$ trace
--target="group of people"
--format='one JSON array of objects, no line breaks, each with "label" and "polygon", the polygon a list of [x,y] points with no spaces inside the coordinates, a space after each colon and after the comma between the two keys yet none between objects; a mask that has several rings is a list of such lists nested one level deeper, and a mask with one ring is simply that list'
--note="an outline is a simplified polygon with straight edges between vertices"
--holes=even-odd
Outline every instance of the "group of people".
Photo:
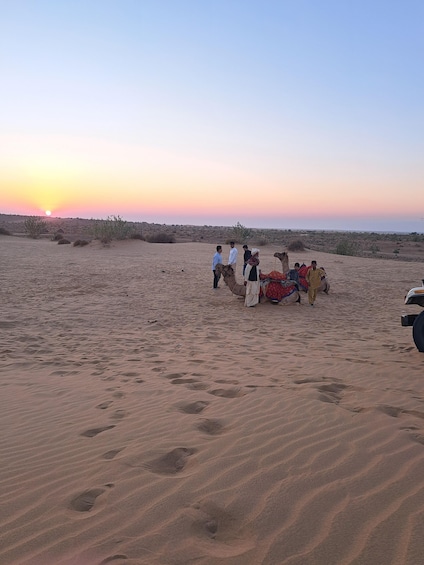
[{"label": "group of people", "polygon": [[[249,307],[254,307],[259,301],[260,288],[259,249],[255,248],[249,250],[247,245],[243,245],[244,252],[243,257],[243,270],[244,284],[246,288],[245,306]],[[213,281],[213,289],[218,288],[218,284],[221,274],[217,272],[216,267],[218,264],[222,264],[222,246],[218,245],[212,261]],[[237,261],[238,257],[238,251],[235,246],[235,242],[231,241],[228,261],[228,265],[236,272]]]},{"label": "group of people", "polygon": [[[242,246],[244,251],[243,258],[243,277],[246,288],[245,307],[253,307],[259,303],[260,288],[259,249],[255,248],[249,249],[246,244]],[[321,281],[326,274],[323,268],[318,268],[317,263],[314,259],[310,267],[307,272],[305,277],[308,284],[308,301],[310,306],[314,306],[319,287],[321,286]],[[222,264],[222,246],[218,245],[212,261],[213,281],[213,288],[217,290],[220,276],[216,269],[217,264]],[[238,252],[234,241],[231,240],[228,261],[228,265],[236,272]],[[292,269],[288,273],[288,279],[296,281],[299,285],[299,275],[300,265],[297,261]]]},{"label": "group of people", "polygon": [[[318,268],[316,260],[311,261],[311,266],[307,269],[305,277],[306,281],[308,285],[308,301],[310,306],[314,306],[318,290],[321,286],[322,279],[326,276],[325,270],[322,268]],[[288,279],[295,281],[299,287],[300,283],[300,279],[299,272],[301,268],[299,263],[296,262],[293,269],[290,269],[288,273]],[[324,292],[328,293],[328,290],[324,290]]]}]

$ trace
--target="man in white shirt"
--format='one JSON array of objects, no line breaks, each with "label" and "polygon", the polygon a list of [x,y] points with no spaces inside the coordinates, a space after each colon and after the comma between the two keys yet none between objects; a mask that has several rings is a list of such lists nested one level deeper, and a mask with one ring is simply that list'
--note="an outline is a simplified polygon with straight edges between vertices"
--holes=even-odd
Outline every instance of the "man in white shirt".
[{"label": "man in white shirt", "polygon": [[233,269],[235,274],[236,270],[236,267],[238,252],[237,248],[235,246],[235,242],[231,240],[230,245],[230,249],[228,263]]}]

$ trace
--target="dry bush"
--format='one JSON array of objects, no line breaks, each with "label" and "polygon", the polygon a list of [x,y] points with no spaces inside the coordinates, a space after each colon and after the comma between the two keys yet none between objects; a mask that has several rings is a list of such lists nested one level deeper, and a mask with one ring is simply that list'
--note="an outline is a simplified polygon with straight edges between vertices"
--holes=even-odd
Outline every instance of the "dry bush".
[{"label": "dry bush", "polygon": [[104,245],[108,244],[113,240],[123,240],[129,238],[133,232],[134,228],[131,224],[124,220],[119,216],[108,216],[106,220],[94,220],[92,227],[92,234],[95,239],[99,239]]},{"label": "dry bush", "polygon": [[64,238],[65,237],[61,234],[63,233],[55,233],[53,237],[52,236],[52,241],[58,241]]},{"label": "dry bush", "polygon": [[294,252],[303,251],[305,250],[305,246],[302,240],[294,240],[290,242],[287,247],[288,251]]},{"label": "dry bush", "polygon": [[8,236],[12,235],[10,231],[5,228],[1,227],[0,228],[0,235],[10,235]]},{"label": "dry bush", "polygon": [[45,233],[47,229],[47,223],[39,217],[32,216],[25,218],[24,224],[24,228],[29,237],[36,239],[43,233]]},{"label": "dry bush", "polygon": [[355,256],[358,255],[358,245],[356,241],[343,240],[338,242],[336,248],[335,253],[339,255],[351,256]]},{"label": "dry bush", "polygon": [[58,244],[69,244],[72,243],[68,240],[64,238],[63,238],[59,240],[58,239]]},{"label": "dry bush", "polygon": [[159,232],[151,235],[146,238],[146,240],[150,243],[175,243],[175,239],[174,235],[165,233],[163,232]]},{"label": "dry bush", "polygon": [[81,240],[77,239],[73,244],[74,248],[76,246],[85,246],[89,244],[89,242],[85,240]]},{"label": "dry bush", "polygon": [[131,233],[130,239],[143,240],[144,242],[145,238],[141,233],[133,233],[132,235]]},{"label": "dry bush", "polygon": [[256,240],[255,238],[255,246],[262,247],[263,247],[269,244],[269,240],[267,237],[263,236],[259,236]]}]

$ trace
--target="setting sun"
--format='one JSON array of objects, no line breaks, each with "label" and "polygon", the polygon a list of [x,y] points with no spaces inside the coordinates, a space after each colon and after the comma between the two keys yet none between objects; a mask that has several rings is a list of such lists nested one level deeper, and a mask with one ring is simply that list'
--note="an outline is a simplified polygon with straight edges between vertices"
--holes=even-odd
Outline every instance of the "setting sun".
[{"label": "setting sun", "polygon": [[51,211],[50,210],[46,210],[45,213],[46,216],[50,216],[51,215]]}]

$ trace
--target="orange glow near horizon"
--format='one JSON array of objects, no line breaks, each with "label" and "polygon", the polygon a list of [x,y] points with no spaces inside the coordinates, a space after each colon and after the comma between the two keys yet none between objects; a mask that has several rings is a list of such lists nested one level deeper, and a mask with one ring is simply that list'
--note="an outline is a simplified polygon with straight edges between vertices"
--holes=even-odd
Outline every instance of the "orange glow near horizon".
[{"label": "orange glow near horizon", "polygon": [[199,217],[203,215],[265,217],[319,217],[416,215],[417,202],[400,201],[397,181],[390,178],[367,179],[361,171],[326,171],[316,167],[306,171],[290,169],[290,165],[281,173],[244,169],[222,163],[140,146],[110,143],[100,140],[56,137],[48,138],[15,138],[0,138],[0,147],[5,163],[0,162],[0,188],[4,194],[3,205],[20,213],[26,213],[30,210],[51,211],[56,215],[67,216],[66,210],[79,211],[81,216],[101,217],[107,215],[138,214]]}]

